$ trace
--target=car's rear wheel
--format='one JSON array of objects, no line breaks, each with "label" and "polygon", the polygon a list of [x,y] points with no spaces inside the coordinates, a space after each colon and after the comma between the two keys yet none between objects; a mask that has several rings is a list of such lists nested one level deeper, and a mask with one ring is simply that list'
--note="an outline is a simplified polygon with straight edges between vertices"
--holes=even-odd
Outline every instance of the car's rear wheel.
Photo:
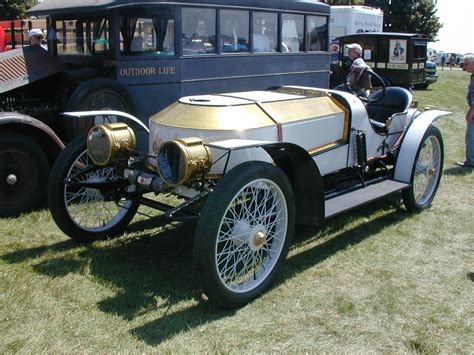
[{"label": "car's rear wheel", "polygon": [[[79,137],[68,145],[58,158],[52,170],[48,188],[48,198],[50,210],[54,220],[60,229],[70,237],[78,241],[89,241],[107,237],[112,237],[122,233],[134,216],[139,206],[138,200],[134,199],[121,197],[120,191],[123,187],[114,187],[113,183],[117,177],[113,167],[104,167],[86,170],[94,165],[90,160],[87,153],[86,141],[84,137]],[[109,188],[97,188],[80,186],[84,183],[109,183]]]},{"label": "car's rear wheel", "polygon": [[430,206],[436,194],[440,181],[442,173],[444,156],[443,143],[441,133],[437,127],[432,126],[426,132],[417,152],[415,161],[412,169],[411,182],[410,188],[402,191],[402,196],[405,207],[410,211],[420,211]]},{"label": "car's rear wheel", "polygon": [[274,280],[286,257],[293,233],[295,212],[293,191],[287,177],[279,168],[265,162],[247,162],[236,167],[223,177],[209,197],[204,207],[197,226],[194,250],[194,259],[196,268],[208,297],[227,308],[237,307],[249,302],[268,288]]}]

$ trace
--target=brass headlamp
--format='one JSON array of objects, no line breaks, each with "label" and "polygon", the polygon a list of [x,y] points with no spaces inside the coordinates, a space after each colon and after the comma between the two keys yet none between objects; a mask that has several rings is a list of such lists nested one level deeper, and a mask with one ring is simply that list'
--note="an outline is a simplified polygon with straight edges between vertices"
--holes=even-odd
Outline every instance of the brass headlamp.
[{"label": "brass headlamp", "polygon": [[130,151],[135,149],[136,145],[136,138],[133,130],[127,125],[125,123],[117,122],[118,123],[113,123],[94,126],[90,130],[87,139],[87,146],[89,156],[96,165],[105,166],[113,162],[123,159],[127,159],[130,155]]},{"label": "brass headlamp", "polygon": [[181,185],[191,180],[200,174],[206,173],[210,170],[212,163],[211,154],[209,148],[204,145],[202,139],[194,137],[187,137],[164,142],[160,147],[157,154],[157,163],[159,175],[168,186],[176,186]]}]

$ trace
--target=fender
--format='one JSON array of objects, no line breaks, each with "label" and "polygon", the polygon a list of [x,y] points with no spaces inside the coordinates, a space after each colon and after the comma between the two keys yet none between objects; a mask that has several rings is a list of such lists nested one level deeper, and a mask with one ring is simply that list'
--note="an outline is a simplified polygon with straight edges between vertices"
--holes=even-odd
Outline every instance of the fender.
[{"label": "fender", "polygon": [[429,110],[431,111],[426,111],[417,116],[409,126],[406,132],[399,151],[394,174],[394,180],[407,183],[411,183],[411,179],[413,167],[417,152],[426,132],[431,126],[435,122],[440,118],[447,115],[452,114],[452,112],[437,110]]},{"label": "fender", "polygon": [[141,120],[130,114],[125,112],[113,110],[96,110],[92,111],[66,112],[62,113],[63,116],[78,118],[84,118],[98,116],[113,116],[117,117],[117,121],[127,123],[125,124],[129,125],[130,121],[137,125],[138,130],[134,130],[137,137],[137,146],[138,150],[143,151],[148,151],[149,129]]},{"label": "fender", "polygon": [[296,209],[296,224],[319,225],[324,224],[325,214],[324,183],[317,164],[305,149],[293,143],[236,139],[231,139],[227,140],[207,143],[204,145],[214,148],[226,150],[237,150],[255,148],[263,148],[272,159],[275,165],[282,169],[287,176],[292,186],[295,197]]},{"label": "fender", "polygon": [[324,184],[318,166],[306,150],[295,144],[282,142],[263,145],[262,147],[272,158],[277,166],[283,170],[292,184],[295,197],[296,209],[296,223],[307,225],[321,225],[324,223],[325,213]]},{"label": "fender", "polygon": [[80,118],[84,117],[103,116],[116,116],[122,118],[126,120],[130,120],[137,124],[142,128],[149,134],[149,128],[139,119],[132,115],[125,112],[118,111],[114,110],[96,110],[92,111],[88,111],[68,112],[60,113],[63,115],[67,116]]},{"label": "fender", "polygon": [[59,153],[65,146],[61,139],[57,135],[50,127],[41,121],[37,119],[30,116],[14,112],[0,112],[0,126],[7,126],[15,128],[19,128],[21,130],[27,130],[32,133],[36,132],[40,134],[35,138],[40,138],[42,143],[49,144],[53,144],[56,151]]}]

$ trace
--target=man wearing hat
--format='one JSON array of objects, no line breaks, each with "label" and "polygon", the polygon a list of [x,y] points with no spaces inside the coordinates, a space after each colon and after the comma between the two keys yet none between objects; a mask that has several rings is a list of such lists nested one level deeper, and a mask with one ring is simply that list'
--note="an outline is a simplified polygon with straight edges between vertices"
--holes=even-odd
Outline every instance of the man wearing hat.
[{"label": "man wearing hat", "polygon": [[40,45],[43,49],[47,49],[47,47],[43,45],[42,40],[43,42],[43,31],[40,29],[31,29],[28,34],[30,39],[30,44],[33,45]]},{"label": "man wearing hat", "polygon": [[349,73],[347,77],[347,85],[356,93],[367,97],[371,88],[370,75],[369,77],[368,71],[371,71],[370,67],[364,62],[363,57],[363,51],[361,46],[357,43],[346,45],[348,49],[348,56],[352,63]]}]

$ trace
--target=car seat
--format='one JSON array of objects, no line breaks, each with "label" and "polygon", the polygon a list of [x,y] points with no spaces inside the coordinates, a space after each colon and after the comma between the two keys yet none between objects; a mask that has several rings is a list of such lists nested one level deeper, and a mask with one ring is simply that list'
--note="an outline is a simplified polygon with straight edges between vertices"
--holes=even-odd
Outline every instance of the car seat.
[{"label": "car seat", "polygon": [[410,104],[412,95],[408,90],[400,87],[387,87],[385,96],[384,96],[378,101],[377,101],[383,94],[382,90],[374,91],[369,97],[369,102],[366,106],[370,119],[385,124],[388,118],[390,118],[393,114],[398,113],[405,112],[408,108]]}]

